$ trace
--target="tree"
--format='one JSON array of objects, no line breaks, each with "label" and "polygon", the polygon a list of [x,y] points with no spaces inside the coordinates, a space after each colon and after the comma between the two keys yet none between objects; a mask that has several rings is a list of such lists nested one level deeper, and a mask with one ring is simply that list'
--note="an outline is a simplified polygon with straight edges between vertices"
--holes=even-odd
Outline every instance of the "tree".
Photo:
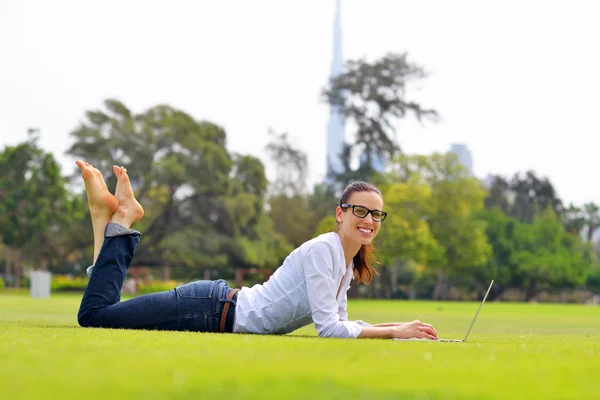
[{"label": "tree", "polygon": [[314,211],[308,207],[308,200],[306,192],[306,178],[308,174],[307,154],[291,143],[290,136],[286,133],[276,134],[272,129],[269,133],[271,140],[266,147],[267,153],[275,165],[277,173],[276,179],[270,183],[268,203],[269,203],[269,215],[273,221],[274,230],[281,234],[292,246],[296,247],[311,238],[315,224]]},{"label": "tree", "polygon": [[38,130],[30,130],[28,140],[16,146],[7,146],[0,155],[0,236],[4,245],[5,257],[5,274],[8,279],[14,274],[13,285],[19,287],[21,272],[21,262],[24,256],[23,252],[30,244],[47,245],[38,249],[29,258],[41,263],[44,268],[48,265],[48,259],[57,253],[53,245],[57,243],[49,230],[56,231],[66,216],[65,208],[67,201],[64,177],[60,175],[60,168],[52,155],[41,150],[38,145]]},{"label": "tree", "polygon": [[586,240],[591,243],[595,232],[600,226],[600,208],[594,202],[584,204],[583,209],[584,219],[586,227]]},{"label": "tree", "polygon": [[511,188],[515,195],[513,207],[511,214],[523,222],[532,222],[537,214],[549,207],[551,207],[558,216],[562,212],[563,208],[562,202],[558,197],[552,183],[546,178],[540,178],[532,171],[527,171],[524,176],[516,173],[511,182]]},{"label": "tree", "polygon": [[395,259],[410,260],[425,264],[440,264],[443,259],[444,250],[432,235],[427,220],[436,213],[432,187],[414,178],[405,183],[392,183],[384,189],[385,209],[392,218],[387,219],[382,225],[382,235],[379,241],[386,264],[390,264]]},{"label": "tree", "polygon": [[266,148],[267,153],[276,166],[276,178],[271,184],[270,190],[272,195],[285,195],[290,197],[306,195],[306,183],[308,172],[307,154],[292,144],[288,133],[284,133],[278,134],[270,128],[268,134],[271,139]]},{"label": "tree", "polygon": [[522,278],[519,272],[519,265],[515,256],[522,244],[522,233],[525,228],[521,226],[521,222],[515,218],[505,215],[499,207],[495,207],[480,211],[478,218],[484,221],[486,226],[486,235],[492,250],[491,255],[483,268],[475,272],[475,278],[481,282],[487,282],[491,279],[495,279],[494,291],[493,296],[499,296],[508,288],[519,288],[523,286]]},{"label": "tree", "polygon": [[484,201],[485,207],[488,209],[498,208],[502,212],[508,215],[512,212],[512,200],[510,184],[506,179],[501,176],[494,176],[489,190]]},{"label": "tree", "polygon": [[[395,139],[395,124],[398,119],[402,119],[411,113],[420,121],[427,119],[437,122],[438,114],[435,110],[422,107],[418,102],[406,100],[406,91],[411,84],[424,79],[428,76],[423,67],[409,61],[406,53],[402,54],[389,53],[369,64],[365,59],[351,60],[346,63],[345,72],[333,78],[322,90],[322,97],[328,104],[338,109],[345,119],[351,122],[356,128],[354,143],[346,147],[341,157],[345,164],[344,171],[334,177],[342,186],[353,180],[370,180],[374,173],[371,167],[373,155],[392,158],[399,153],[400,147]],[[362,165],[356,171],[350,168],[351,158],[358,153],[364,156]]]},{"label": "tree", "polygon": [[[85,159],[102,171],[110,171],[114,163],[125,166],[129,171],[136,196],[146,211],[146,217],[136,225],[144,234],[144,239],[136,251],[135,265],[157,266],[174,264],[204,269],[223,267],[243,258],[238,251],[241,238],[254,232],[262,217],[266,182],[263,164],[257,158],[229,154],[225,148],[226,134],[222,128],[209,122],[198,121],[182,111],[166,105],[158,105],[136,115],[118,100],[105,100],[105,110],[87,111],[85,120],[72,132],[75,142],[67,154]],[[115,178],[111,174],[107,178],[110,187],[114,184]]]},{"label": "tree", "polygon": [[524,174],[516,173],[509,182],[504,177],[496,176],[486,198],[485,203],[487,208],[498,207],[508,215],[516,218],[520,221],[526,223],[531,223],[537,215],[548,207],[551,207],[557,215],[561,215],[564,209],[562,202],[558,196],[552,184],[548,178],[539,177],[532,171],[528,171]]},{"label": "tree", "polygon": [[435,214],[432,188],[415,177],[404,183],[393,183],[383,189],[386,210],[390,216],[382,225],[381,232],[377,242],[381,250],[383,263],[390,272],[390,295],[395,297],[399,273],[403,273],[410,286],[411,297],[415,296],[414,284],[420,276],[417,266],[443,265],[445,248],[433,237],[427,221],[429,217]]},{"label": "tree", "polygon": [[582,209],[570,203],[569,207],[564,209],[562,213],[563,224],[564,224],[566,231],[578,236],[581,235],[583,229],[586,225],[586,219]]},{"label": "tree", "polygon": [[594,262],[593,247],[589,244],[584,244],[580,237],[574,236],[565,232],[562,222],[551,207],[549,207],[537,216],[532,224],[522,224],[517,233],[517,242],[518,247],[512,256],[514,262],[517,266],[520,278],[526,291],[526,301],[534,298],[542,288],[557,287],[573,287],[584,283],[588,269]]},{"label": "tree", "polygon": [[409,182],[413,180],[421,181],[431,187],[431,214],[425,216],[430,231],[438,245],[443,249],[443,257],[438,264],[429,265],[429,269],[436,271],[437,283],[433,295],[434,299],[445,298],[447,290],[447,280],[449,275],[471,273],[486,263],[491,251],[485,232],[485,223],[475,217],[484,206],[485,191],[478,180],[469,176],[467,171],[458,161],[454,154],[434,154],[430,156],[400,156],[396,160],[387,179],[393,182]]},{"label": "tree", "polygon": [[[332,217],[334,222],[335,222],[334,212],[339,203],[339,198],[334,191],[333,188],[324,183],[314,184],[312,193],[309,194],[307,201],[307,209],[311,212],[312,218],[311,226],[317,227],[324,217]],[[323,233],[325,229],[317,229],[315,233],[317,235]],[[331,229],[335,228],[335,223]]]}]

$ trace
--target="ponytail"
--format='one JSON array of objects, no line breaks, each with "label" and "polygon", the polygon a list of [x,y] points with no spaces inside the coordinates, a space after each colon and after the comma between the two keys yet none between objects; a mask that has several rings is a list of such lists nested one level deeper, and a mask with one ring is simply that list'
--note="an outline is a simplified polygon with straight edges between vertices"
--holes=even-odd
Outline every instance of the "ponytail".
[{"label": "ponytail", "polygon": [[358,253],[353,257],[354,271],[354,275],[357,280],[357,283],[362,283],[369,284],[377,272],[373,266],[375,264],[379,263],[376,253],[375,248],[372,243],[366,245],[362,245]]}]

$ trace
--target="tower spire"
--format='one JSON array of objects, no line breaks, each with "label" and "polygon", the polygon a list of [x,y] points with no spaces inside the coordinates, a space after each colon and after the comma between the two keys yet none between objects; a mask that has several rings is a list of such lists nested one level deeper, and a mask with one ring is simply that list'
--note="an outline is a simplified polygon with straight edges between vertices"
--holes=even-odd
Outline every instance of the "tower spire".
[{"label": "tower spire", "polygon": [[[330,106],[330,115],[327,130],[326,163],[326,180],[329,184],[333,183],[332,179],[330,175],[332,172],[339,173],[342,169],[342,163],[340,157],[345,141],[345,126],[343,117],[337,106]],[[333,54],[331,68],[330,78],[334,78],[343,72],[342,43],[341,18],[340,11],[340,0],[336,0],[336,5],[334,21],[333,44]]]}]

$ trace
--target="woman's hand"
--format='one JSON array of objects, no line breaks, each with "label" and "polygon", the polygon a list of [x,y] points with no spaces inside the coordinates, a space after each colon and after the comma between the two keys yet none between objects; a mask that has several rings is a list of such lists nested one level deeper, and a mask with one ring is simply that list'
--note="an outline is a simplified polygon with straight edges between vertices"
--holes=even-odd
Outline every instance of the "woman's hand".
[{"label": "woman's hand", "polygon": [[419,320],[415,320],[411,322],[401,323],[390,323],[395,325],[389,325],[392,330],[392,334],[393,338],[407,339],[414,338],[425,338],[433,340],[438,340],[436,329],[431,325],[426,323],[420,322]]}]

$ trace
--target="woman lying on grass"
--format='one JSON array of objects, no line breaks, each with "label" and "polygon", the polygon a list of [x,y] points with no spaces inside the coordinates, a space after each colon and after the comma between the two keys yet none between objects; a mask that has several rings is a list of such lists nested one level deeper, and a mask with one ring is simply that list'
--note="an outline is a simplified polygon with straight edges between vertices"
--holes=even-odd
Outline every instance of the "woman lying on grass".
[{"label": "woman lying on grass", "polygon": [[88,269],[90,280],[83,296],[78,315],[79,325],[89,327],[267,334],[285,334],[314,322],[320,337],[357,338],[422,338],[437,339],[437,333],[431,325],[419,321],[371,325],[362,321],[348,321],[347,307],[347,294],[353,275],[359,281],[369,282],[375,272],[370,263],[373,256],[372,242],[385,218],[382,195],[375,186],[362,182],[353,183],[346,188],[336,209],[337,231],[323,234],[306,242],[291,253],[280,267],[265,284],[232,290],[224,280],[192,282],[169,291],[144,295],[120,302],[120,294],[127,270],[140,239],[140,232],[129,227],[144,216],[144,211],[134,196],[126,170],[122,167],[112,167],[117,179],[115,195],[110,193],[100,171],[83,161],[76,161],[84,180],[92,220],[94,237],[94,265]]}]

